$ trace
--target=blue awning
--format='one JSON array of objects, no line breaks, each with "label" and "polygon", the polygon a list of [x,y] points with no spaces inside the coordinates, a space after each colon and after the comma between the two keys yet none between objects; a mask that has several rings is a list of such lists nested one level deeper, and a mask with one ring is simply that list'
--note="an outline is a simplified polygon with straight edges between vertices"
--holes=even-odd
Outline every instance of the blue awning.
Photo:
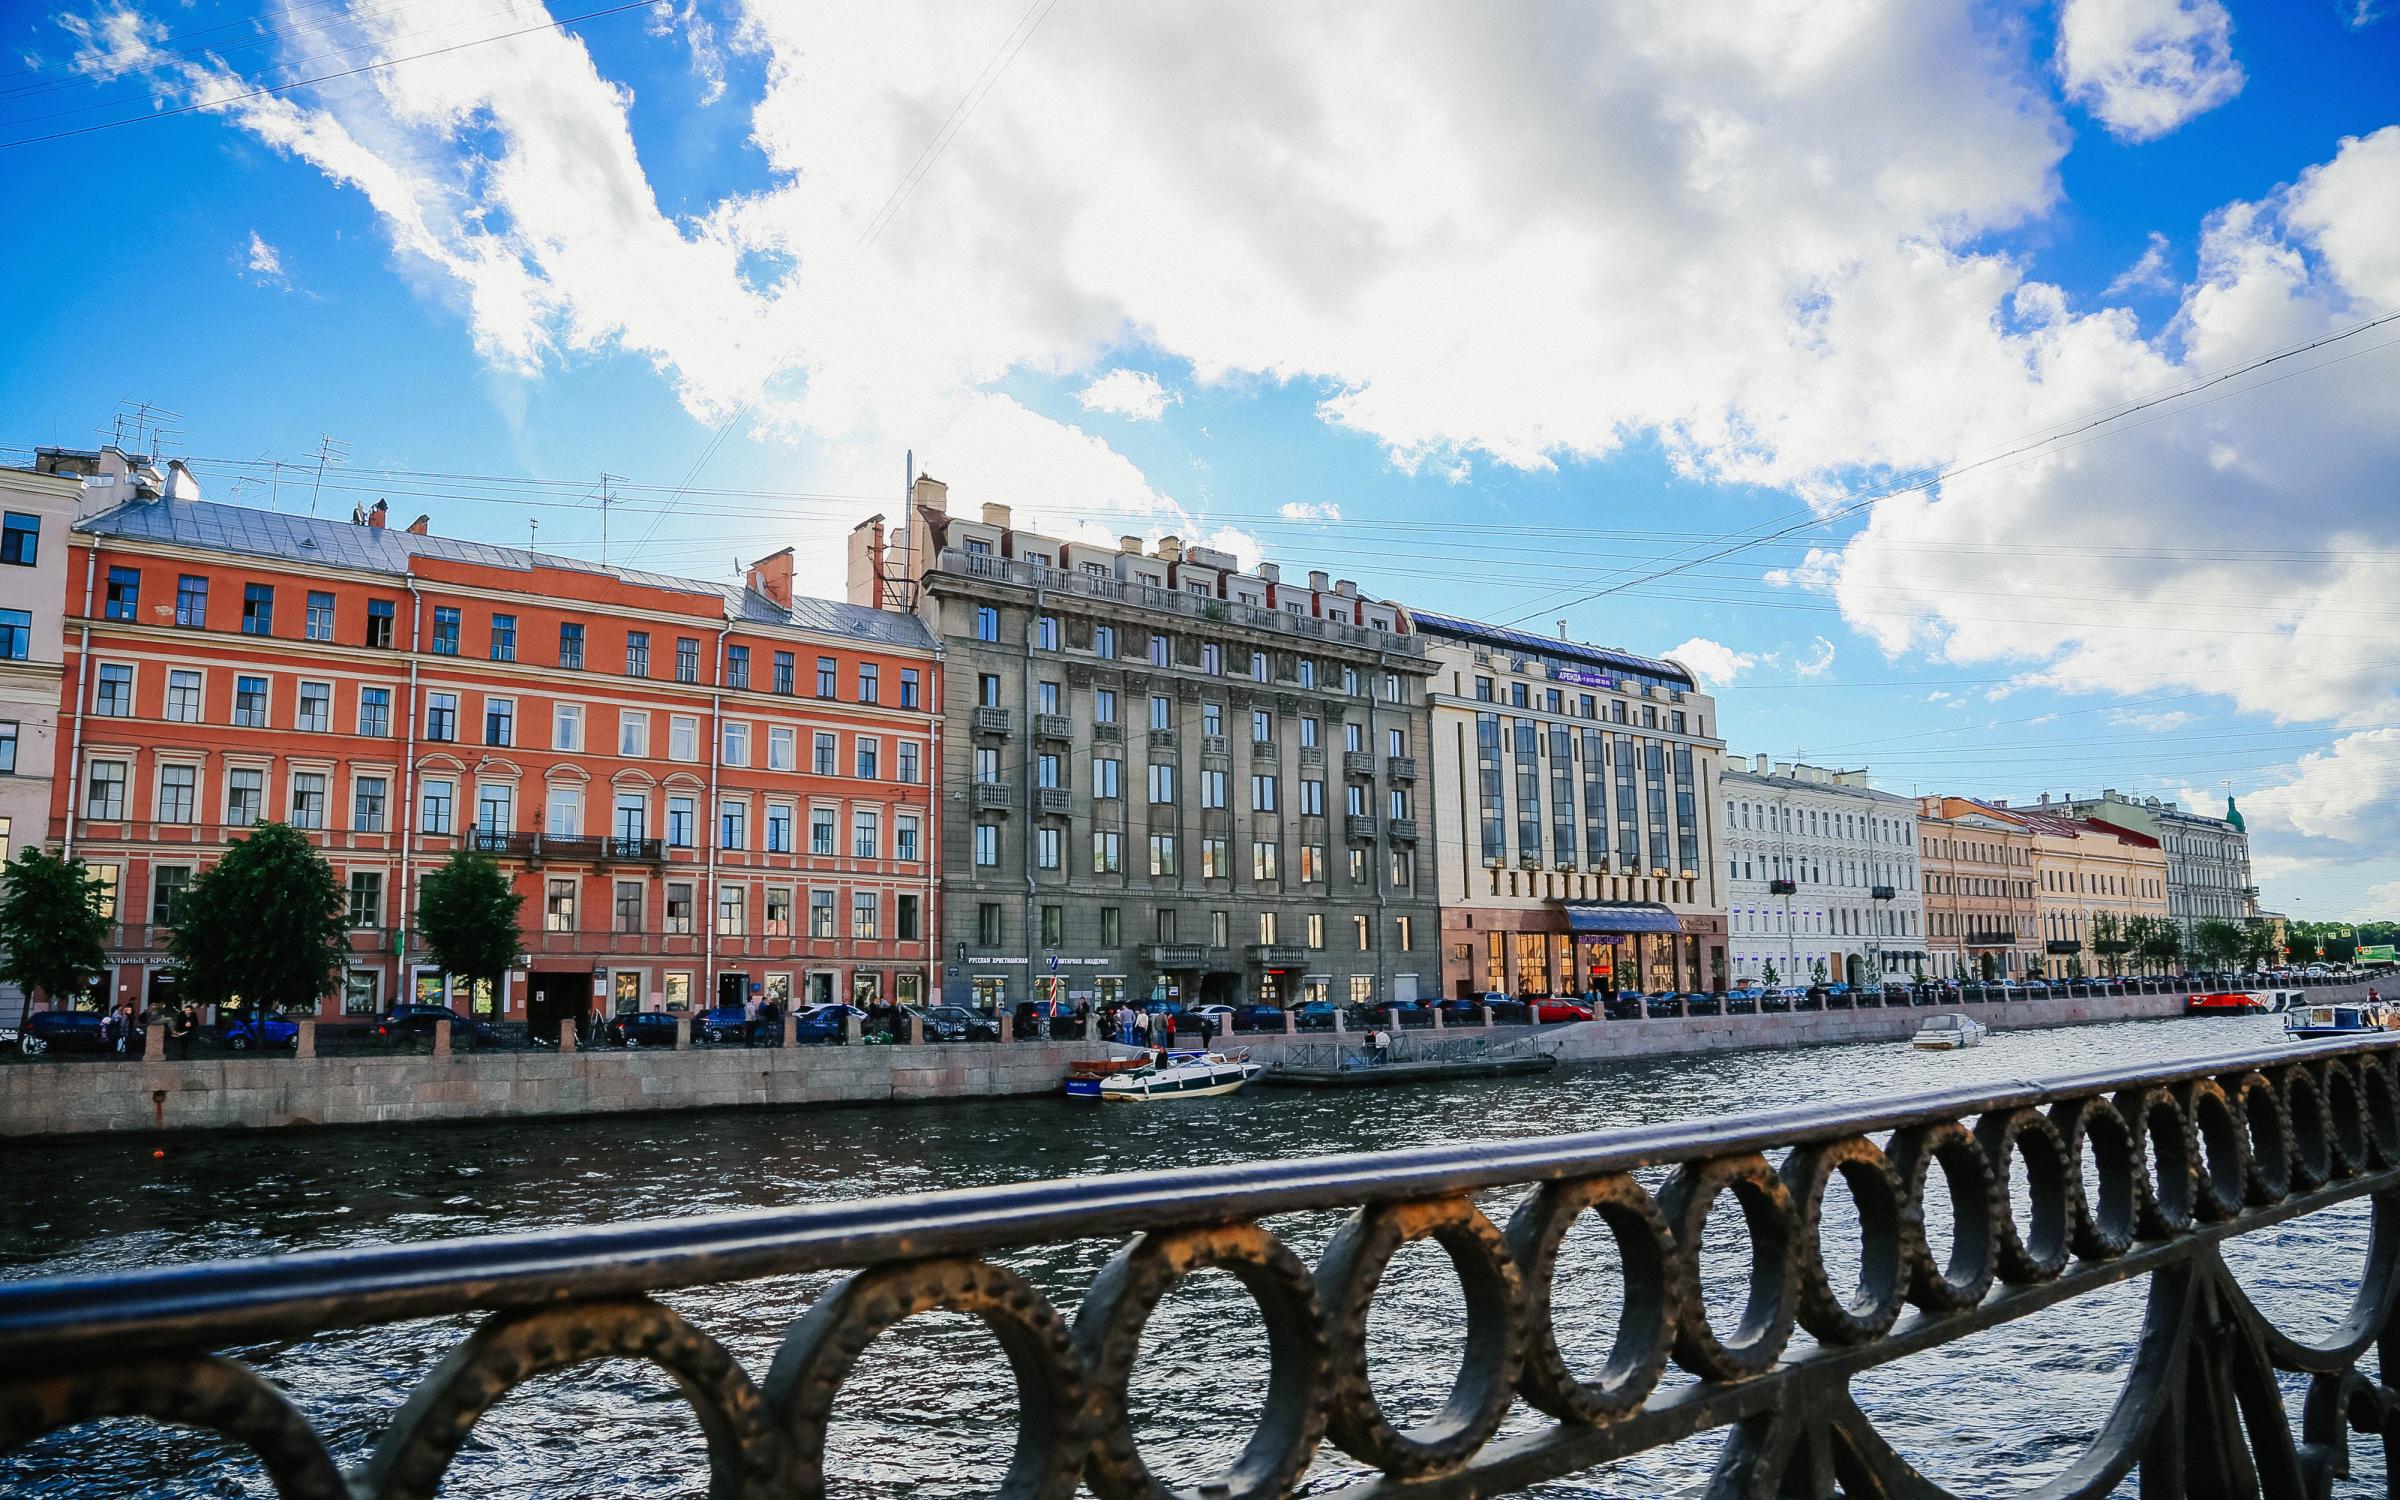
[{"label": "blue awning", "polygon": [[1563,902],[1570,932],[1604,934],[1679,933],[1680,921],[1670,909],[1655,903],[1625,902]]}]

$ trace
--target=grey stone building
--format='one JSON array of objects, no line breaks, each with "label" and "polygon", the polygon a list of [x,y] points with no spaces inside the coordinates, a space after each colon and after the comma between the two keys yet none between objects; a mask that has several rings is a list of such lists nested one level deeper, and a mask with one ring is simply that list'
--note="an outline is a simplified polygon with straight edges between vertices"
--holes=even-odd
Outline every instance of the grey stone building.
[{"label": "grey stone building", "polygon": [[2166,855],[2168,878],[2168,914],[2183,928],[2188,939],[2196,923],[2206,920],[2249,921],[2259,917],[2258,890],[2253,882],[2245,821],[2229,795],[2224,818],[2180,808],[2178,802],[2154,797],[2131,798],[2109,788],[2096,797],[2042,796],[2040,805],[2077,817],[2100,819],[2157,838]]},{"label": "grey stone building", "polygon": [[1006,506],[984,505],[979,519],[952,513],[941,482],[920,478],[903,527],[874,516],[852,531],[848,556],[850,601],[919,613],[940,643],[941,988],[948,1001],[996,1007],[1025,1000],[1342,1003],[1432,995],[1441,966],[1430,822],[1420,811],[1419,757],[1428,741],[1427,654],[1405,611],[1316,572],[1288,581],[1272,563],[1244,573],[1230,554],[1127,535],[1113,547],[1017,529]]}]

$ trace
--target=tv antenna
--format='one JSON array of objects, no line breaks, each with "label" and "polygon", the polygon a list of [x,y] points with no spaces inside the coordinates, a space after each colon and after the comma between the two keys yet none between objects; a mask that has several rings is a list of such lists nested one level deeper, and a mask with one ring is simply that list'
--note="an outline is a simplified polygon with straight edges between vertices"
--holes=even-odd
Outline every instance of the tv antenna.
[{"label": "tv antenna", "polygon": [[129,454],[138,452],[155,462],[159,445],[167,438],[179,432],[169,424],[182,420],[182,414],[166,409],[148,401],[125,398],[118,403],[108,425],[98,430],[110,437],[110,445]]},{"label": "tv antenna", "polygon": [[349,444],[321,433],[315,460],[310,509],[311,516],[317,514],[318,498],[326,468],[346,467],[349,457]]},{"label": "tv antenna", "polygon": [[614,500],[613,484],[625,478],[603,471],[599,476],[599,502],[601,525],[600,554],[600,566],[605,569],[608,565],[609,535],[609,512]]}]

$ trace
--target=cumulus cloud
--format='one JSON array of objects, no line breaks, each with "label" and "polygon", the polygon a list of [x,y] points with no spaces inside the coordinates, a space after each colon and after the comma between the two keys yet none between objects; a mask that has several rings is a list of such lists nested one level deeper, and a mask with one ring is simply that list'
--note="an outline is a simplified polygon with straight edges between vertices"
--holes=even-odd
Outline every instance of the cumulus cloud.
[{"label": "cumulus cloud", "polygon": [[1808,650],[1792,658],[1792,669],[1801,679],[1812,679],[1824,675],[1833,665],[1837,655],[1835,644],[1824,636],[1816,636]]},{"label": "cumulus cloud", "polygon": [[2108,284],[2103,293],[2103,297],[2116,298],[2135,293],[2172,291],[2177,286],[2167,261],[2171,243],[2164,233],[2151,231],[2143,254]]},{"label": "cumulus cloud", "polygon": [[2065,0],[2059,13],[2057,67],[2069,96],[2086,107],[2115,135],[2134,142],[2155,139],[2236,96],[2247,79],[2231,48],[2231,17],[2219,0]]},{"label": "cumulus cloud", "polygon": [[1830,592],[1838,581],[1841,558],[1840,551],[1811,546],[1807,551],[1802,562],[1794,567],[1767,569],[1761,579],[1771,587],[1794,587],[1817,592]]},{"label": "cumulus cloud", "polygon": [[1757,654],[1740,652],[1714,640],[1695,636],[1668,651],[1666,657],[1686,667],[1710,688],[1722,687],[1759,663],[1760,658]]},{"label": "cumulus cloud", "polygon": [[1285,502],[1279,506],[1278,513],[1283,519],[1295,521],[1337,522],[1343,518],[1339,505],[1332,502]]},{"label": "cumulus cloud", "polygon": [[1168,405],[1179,401],[1180,397],[1167,389],[1153,376],[1146,372],[1121,368],[1107,373],[1084,387],[1077,395],[1078,401],[1085,409],[1113,414],[1137,421],[1155,421],[1160,419]]},{"label": "cumulus cloud", "polygon": [[2197,721],[2197,715],[2184,710],[2152,711],[2123,709],[2111,711],[2106,717],[2111,725],[2136,729],[2146,732],[2161,733],[2184,727]]}]

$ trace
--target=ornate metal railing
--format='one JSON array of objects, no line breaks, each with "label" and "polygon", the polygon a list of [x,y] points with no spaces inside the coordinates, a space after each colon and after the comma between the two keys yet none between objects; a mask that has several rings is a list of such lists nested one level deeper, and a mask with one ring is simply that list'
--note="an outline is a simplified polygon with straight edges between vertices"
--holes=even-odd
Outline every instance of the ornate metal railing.
[{"label": "ornate metal railing", "polygon": [[[1175,1284],[1203,1267],[1230,1271],[1264,1313],[1270,1368],[1263,1417],[1215,1494],[1264,1497],[1291,1492],[1328,1440],[1410,1494],[1487,1495],[1574,1473],[1712,1429],[1728,1429],[1711,1495],[1941,1496],[1880,1434],[1848,1389],[1858,1374],[2143,1275],[2147,1307],[2119,1397],[2085,1452],[2032,1492],[2056,1500],[2106,1496],[2138,1468],[2142,1495],[2324,1496],[2348,1470],[2348,1432],[2400,1435],[2400,1392],[2357,1366],[2390,1329],[2400,1238],[2400,1055],[2379,1039],[1887,1101],[1593,1134],[1010,1186],[0,1286],[0,1457],[69,1424],[128,1414],[211,1429],[254,1453],[285,1497],[429,1497],[485,1412],[531,1378],[605,1357],[646,1360],[672,1374],[704,1429],[715,1497],[822,1494],[832,1405],[864,1350],[904,1319],[937,1308],[974,1315],[997,1337],[1018,1386],[1016,1442],[1003,1493],[1066,1496],[1082,1481],[1108,1500],[1162,1493],[1129,1417],[1128,1382],[1146,1322]],[[285,1396],[222,1349],[428,1315],[489,1312],[416,1387],[360,1466],[347,1474]],[[1402,1428],[1369,1385],[1367,1319],[1386,1269],[1403,1244],[1429,1238],[1446,1251],[1465,1292],[1464,1363],[1438,1414]],[[2369,1194],[2374,1208],[2352,1307],[2321,1343],[2289,1336],[2262,1315],[2220,1257],[2225,1240]],[[762,1380],[651,1293],[818,1269],[848,1269],[790,1329]],[[1626,1291],[1612,1353],[1596,1371],[1571,1371],[1553,1323],[1554,1277],[1568,1229],[1590,1213],[1614,1236]],[[996,1253],[1098,1236],[1125,1239],[1068,1317]],[[1700,1231],[1725,1194],[1738,1204],[1752,1253],[1739,1317],[1713,1318],[1700,1289]],[[1862,1252],[1855,1280],[1829,1270],[1819,1215],[1836,1177],[1856,1204]],[[1311,1209],[1349,1211],[1312,1271],[1260,1219]],[[1953,1210],[1947,1245],[1928,1243],[1927,1187],[1938,1172]],[[1525,1188],[1504,1226],[1487,1219],[1478,1197]],[[1496,1438],[1520,1398],[1550,1425]],[[2306,1383],[2296,1434],[2278,1384],[2283,1374]],[[1662,1389],[1670,1363],[1700,1379]]]}]

